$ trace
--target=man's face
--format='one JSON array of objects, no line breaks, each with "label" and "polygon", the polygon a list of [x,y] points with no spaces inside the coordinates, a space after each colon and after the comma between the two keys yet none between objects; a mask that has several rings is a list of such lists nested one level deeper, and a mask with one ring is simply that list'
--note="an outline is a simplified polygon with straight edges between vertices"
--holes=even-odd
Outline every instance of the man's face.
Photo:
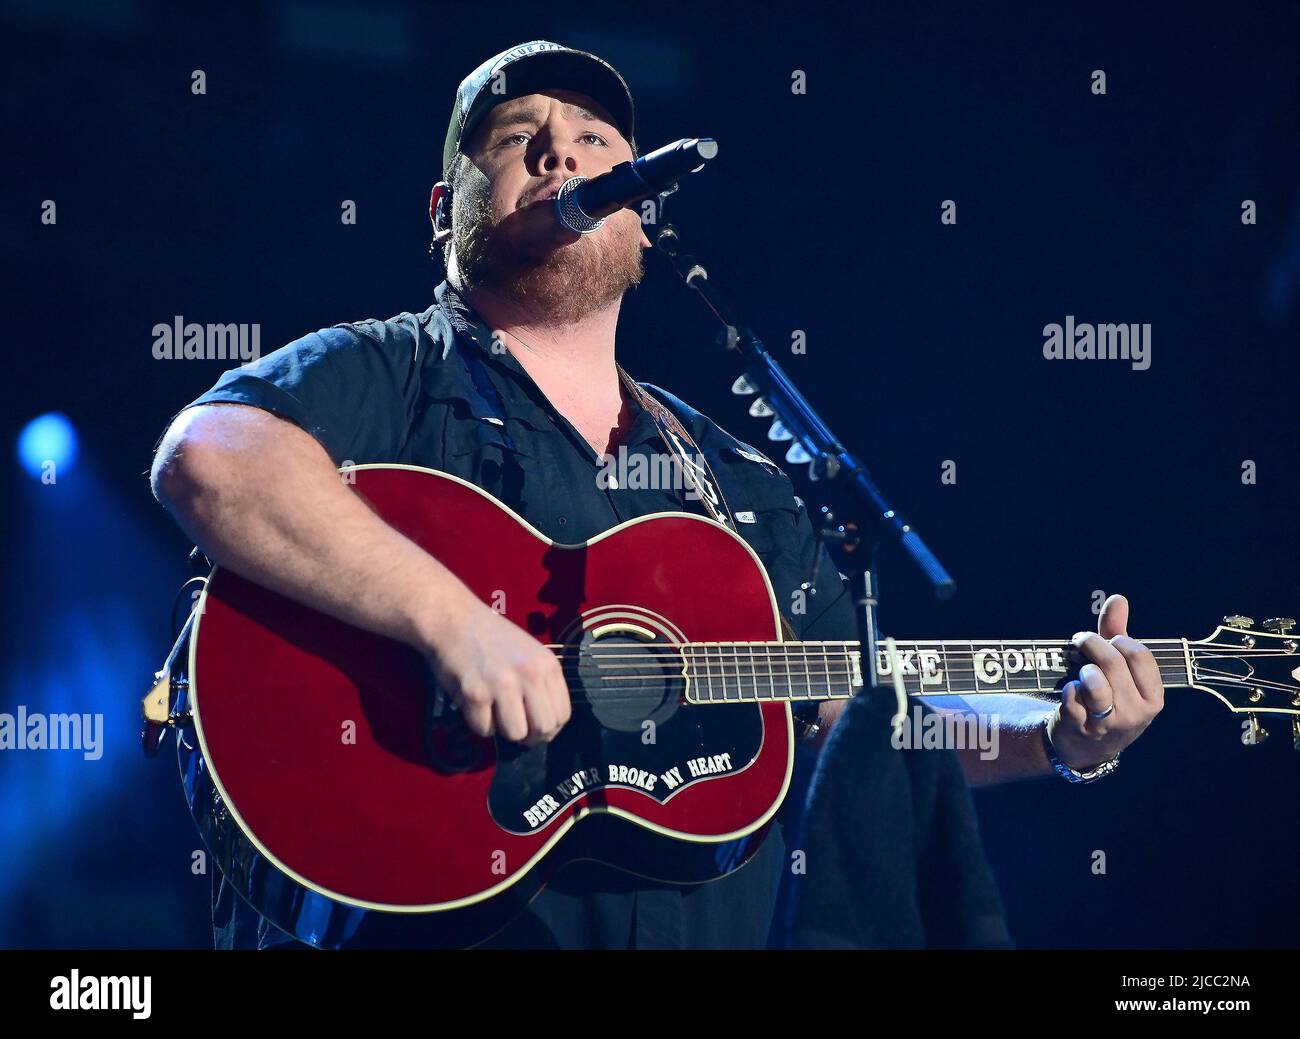
[{"label": "man's face", "polygon": [[646,241],[636,212],[624,209],[610,216],[600,230],[584,237],[561,227],[556,218],[552,199],[562,183],[573,176],[595,177],[632,158],[631,148],[602,106],[584,94],[555,89],[514,99],[494,106],[467,145],[453,195],[452,224],[456,263],[466,287],[484,286],[542,310],[554,319],[573,320],[618,298],[642,277],[641,248]]}]

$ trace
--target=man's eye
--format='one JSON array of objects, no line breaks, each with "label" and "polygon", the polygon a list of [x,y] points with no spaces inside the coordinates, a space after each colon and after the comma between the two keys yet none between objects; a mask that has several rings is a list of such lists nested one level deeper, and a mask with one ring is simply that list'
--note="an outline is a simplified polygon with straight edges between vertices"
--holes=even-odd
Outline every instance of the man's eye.
[{"label": "man's eye", "polygon": [[608,144],[605,140],[597,134],[591,132],[587,132],[582,135],[583,138],[591,138],[597,143],[603,146]]},{"label": "man's eye", "polygon": [[504,144],[513,142],[517,138],[527,138],[527,132],[519,131],[510,134],[503,138],[502,138],[500,143]]}]

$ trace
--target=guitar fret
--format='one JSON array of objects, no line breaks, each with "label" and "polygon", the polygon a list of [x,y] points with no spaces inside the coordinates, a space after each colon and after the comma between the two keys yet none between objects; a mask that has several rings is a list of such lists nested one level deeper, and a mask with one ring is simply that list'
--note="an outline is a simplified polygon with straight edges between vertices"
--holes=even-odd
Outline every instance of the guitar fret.
[{"label": "guitar fret", "polygon": [[[1042,693],[1050,691],[1054,688],[1055,682],[1051,677],[1050,671],[1052,664],[1052,649],[1047,647],[1040,650],[1035,642],[1035,692]],[[1050,672],[1045,678],[1042,673],[1043,666]]]}]

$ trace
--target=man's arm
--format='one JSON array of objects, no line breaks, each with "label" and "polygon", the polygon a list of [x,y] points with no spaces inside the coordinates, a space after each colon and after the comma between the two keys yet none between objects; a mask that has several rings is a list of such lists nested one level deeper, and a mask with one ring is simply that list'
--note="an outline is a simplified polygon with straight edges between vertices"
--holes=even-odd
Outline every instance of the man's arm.
[{"label": "man's arm", "polygon": [[536,743],[552,738],[569,717],[569,697],[557,658],[522,630],[484,604],[442,564],[382,520],[342,480],[324,448],[302,428],[257,408],[235,404],[204,404],[182,411],[165,434],[155,455],[152,480],[155,495],[210,560],[272,590],[353,625],[407,643],[428,657],[443,688],[460,704],[468,726],[477,733]]},{"label": "man's arm", "polygon": [[1058,757],[1068,766],[1083,771],[1113,758],[1138,738],[1163,707],[1164,691],[1160,672],[1148,648],[1127,635],[1128,603],[1122,595],[1111,595],[1102,606],[1097,633],[1078,633],[1072,640],[1074,651],[1083,662],[1078,679],[1064,685],[1059,706],[1033,697],[995,694],[980,696],[978,712],[962,699],[959,711],[996,724],[996,753],[969,746],[957,752],[968,783],[977,786],[1054,774],[1043,743],[1042,726],[1050,718],[1050,734]]},{"label": "man's arm", "polygon": [[978,725],[989,727],[987,740],[981,737],[982,746],[967,746],[956,751],[967,781],[973,787],[990,785],[1015,780],[1054,775],[1044,748],[1041,729],[1045,720],[1056,712],[1056,705],[1034,697],[1017,695],[988,694],[980,696],[978,710],[963,699],[957,709],[951,706],[957,698],[945,698],[945,706],[935,706],[936,713],[976,718]]}]

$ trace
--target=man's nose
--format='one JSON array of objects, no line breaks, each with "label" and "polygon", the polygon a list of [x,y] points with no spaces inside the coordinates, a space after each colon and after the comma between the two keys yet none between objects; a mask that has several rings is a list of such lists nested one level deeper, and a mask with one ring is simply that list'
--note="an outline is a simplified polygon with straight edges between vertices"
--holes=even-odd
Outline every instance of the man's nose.
[{"label": "man's nose", "polygon": [[581,173],[578,148],[561,134],[546,126],[536,139],[539,149],[536,157],[537,167],[533,172],[535,176],[547,176],[559,172],[569,176]]}]

